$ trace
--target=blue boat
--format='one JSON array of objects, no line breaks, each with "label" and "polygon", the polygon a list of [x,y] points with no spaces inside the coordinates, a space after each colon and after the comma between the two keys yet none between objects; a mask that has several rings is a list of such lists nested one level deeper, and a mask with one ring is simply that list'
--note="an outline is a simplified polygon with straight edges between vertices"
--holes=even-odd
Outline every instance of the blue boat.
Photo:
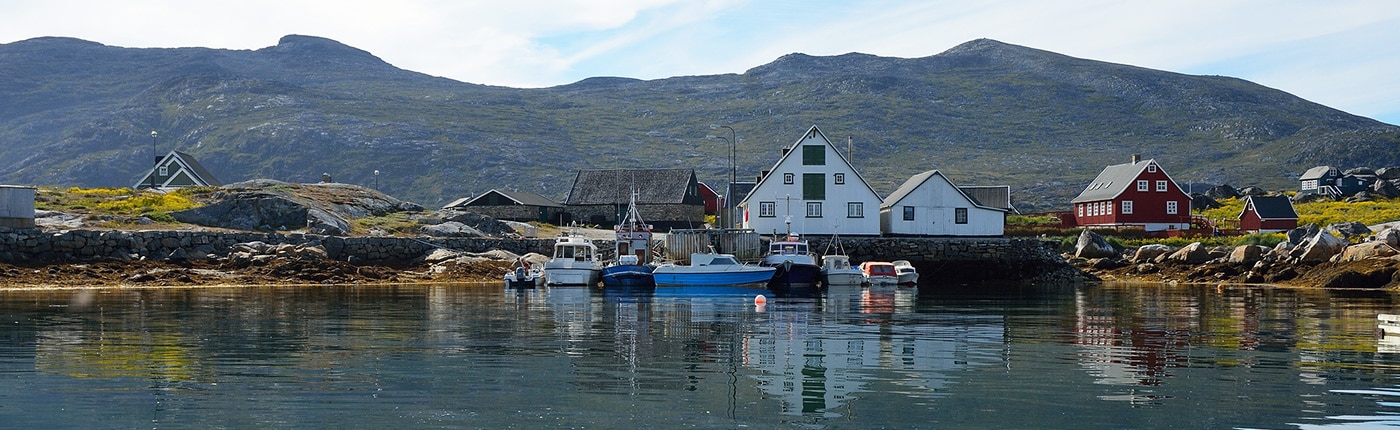
[{"label": "blue boat", "polygon": [[640,287],[655,286],[651,256],[652,226],[644,223],[636,207],[636,199],[638,192],[634,187],[626,218],[615,227],[617,260],[603,268],[601,276],[603,285],[607,287]]},{"label": "blue boat", "polygon": [[771,280],[776,269],[772,267],[742,264],[731,254],[707,253],[692,253],[690,265],[664,264],[656,267],[653,273],[656,285],[720,286],[768,283]]}]

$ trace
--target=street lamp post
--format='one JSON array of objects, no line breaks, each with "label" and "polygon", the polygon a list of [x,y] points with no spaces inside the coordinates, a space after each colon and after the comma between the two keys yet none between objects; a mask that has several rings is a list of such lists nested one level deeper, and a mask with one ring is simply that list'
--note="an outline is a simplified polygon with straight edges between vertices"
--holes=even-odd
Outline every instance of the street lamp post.
[{"label": "street lamp post", "polygon": [[[728,194],[732,196],[734,192],[732,187],[736,180],[737,172],[736,153],[737,139],[735,130],[733,127],[726,125],[716,125],[711,126],[712,129],[721,128],[725,128],[731,130],[731,136],[728,140],[730,144],[730,159],[731,171]],[[724,208],[724,212],[728,214],[732,224],[733,213],[729,213],[731,208]],[[729,227],[727,224],[725,228]]]},{"label": "street lamp post", "polygon": [[[719,212],[720,218],[719,223],[722,228],[728,228],[727,218],[729,218],[727,208],[721,207]],[[733,160],[733,142],[728,138],[711,135],[707,138],[711,138],[723,140],[730,144],[731,148],[731,167]],[[730,184],[732,184],[728,187],[732,187],[733,180],[733,175],[731,172]]]},{"label": "street lamp post", "polygon": [[150,134],[152,141],[153,165],[153,169],[151,173],[151,185],[150,187],[153,191],[156,187],[156,176],[158,169],[160,159],[157,153],[156,145],[157,141],[158,133],[156,130],[152,130]]},{"label": "street lamp post", "polygon": [[380,173],[381,172],[377,169],[373,171],[375,188],[377,192],[379,190],[378,179]]}]

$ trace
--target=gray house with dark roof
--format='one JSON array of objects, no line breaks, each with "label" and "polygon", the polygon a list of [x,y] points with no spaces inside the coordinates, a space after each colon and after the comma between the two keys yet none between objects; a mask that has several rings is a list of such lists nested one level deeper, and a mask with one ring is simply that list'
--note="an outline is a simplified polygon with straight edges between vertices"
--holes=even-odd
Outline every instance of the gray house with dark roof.
[{"label": "gray house with dark roof", "polygon": [[1374,181],[1374,177],[1365,177],[1345,174],[1335,167],[1331,166],[1317,166],[1306,171],[1299,177],[1300,185],[1298,194],[1319,194],[1326,195],[1335,199],[1355,194],[1369,187]]},{"label": "gray house with dark roof", "polygon": [[666,231],[677,228],[700,228],[705,222],[705,208],[698,181],[692,169],[613,169],[609,170],[580,170],[564,203],[567,212],[573,221],[607,227],[613,226],[625,217],[633,188],[637,190],[637,208],[643,219],[660,231]]},{"label": "gray house with dark roof", "polygon": [[534,221],[556,223],[560,222],[560,215],[564,212],[565,206],[537,194],[525,192],[492,189],[480,195],[456,200],[443,207],[445,209],[456,209],[485,215],[498,219],[525,222]]},{"label": "gray house with dark roof", "polygon": [[133,185],[133,189],[148,188],[177,188],[193,186],[222,186],[221,182],[191,155],[173,150],[156,162],[156,166],[142,176],[141,180]]}]

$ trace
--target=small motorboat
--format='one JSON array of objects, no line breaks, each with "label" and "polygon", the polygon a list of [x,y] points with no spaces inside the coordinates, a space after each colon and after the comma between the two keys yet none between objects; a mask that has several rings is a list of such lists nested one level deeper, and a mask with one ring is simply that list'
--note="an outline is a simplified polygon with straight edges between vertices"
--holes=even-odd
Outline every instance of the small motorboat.
[{"label": "small motorboat", "polygon": [[712,253],[692,253],[690,265],[662,264],[654,269],[653,274],[656,285],[696,285],[717,286],[768,283],[777,269],[773,267],[742,264],[731,254]]},{"label": "small motorboat", "polygon": [[564,234],[556,239],[553,256],[544,266],[544,283],[551,286],[556,285],[581,285],[594,286],[598,283],[603,265],[599,258],[598,250],[591,240],[581,235],[573,234]]},{"label": "small motorboat", "polygon": [[1400,336],[1400,315],[1394,314],[1378,314],[1377,319],[1377,334],[1383,338],[1395,336]]},{"label": "small motorboat", "polygon": [[916,270],[908,260],[895,260],[893,264],[898,275],[898,283],[902,285],[915,285],[918,283],[919,275]]},{"label": "small motorboat", "polygon": [[520,257],[509,271],[502,276],[507,288],[532,288],[540,284],[542,277],[542,272],[538,267],[534,267],[527,261]]},{"label": "small motorboat", "polygon": [[822,257],[822,272],[824,280],[824,285],[830,286],[833,285],[860,285],[865,282],[865,277],[862,271],[858,268],[852,267],[848,256],[842,255],[826,255]]},{"label": "small motorboat", "polygon": [[895,285],[899,283],[898,273],[895,265],[889,262],[872,262],[868,261],[860,264],[860,269],[863,274],[865,279],[865,283],[873,286],[886,285]]}]

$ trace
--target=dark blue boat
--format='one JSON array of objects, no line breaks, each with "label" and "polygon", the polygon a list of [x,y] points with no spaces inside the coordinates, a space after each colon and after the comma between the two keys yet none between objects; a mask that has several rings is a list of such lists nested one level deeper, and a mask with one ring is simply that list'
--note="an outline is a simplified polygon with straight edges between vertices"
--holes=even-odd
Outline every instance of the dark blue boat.
[{"label": "dark blue boat", "polygon": [[603,268],[601,276],[603,285],[615,287],[647,287],[655,285],[651,255],[652,226],[644,223],[636,207],[637,190],[633,189],[627,215],[623,222],[615,226],[617,260]]},{"label": "dark blue boat", "polygon": [[769,251],[763,258],[763,265],[776,268],[773,278],[769,281],[768,286],[771,290],[778,291],[791,289],[812,288],[818,288],[821,284],[822,275],[820,266],[816,263],[816,256],[811,252],[807,241],[801,240],[793,234],[782,240],[774,240],[770,245]]},{"label": "dark blue boat", "polygon": [[623,286],[627,287],[646,286],[654,286],[655,284],[652,266],[640,264],[637,255],[621,255],[615,263],[604,267],[602,274],[602,281],[605,286]]}]

